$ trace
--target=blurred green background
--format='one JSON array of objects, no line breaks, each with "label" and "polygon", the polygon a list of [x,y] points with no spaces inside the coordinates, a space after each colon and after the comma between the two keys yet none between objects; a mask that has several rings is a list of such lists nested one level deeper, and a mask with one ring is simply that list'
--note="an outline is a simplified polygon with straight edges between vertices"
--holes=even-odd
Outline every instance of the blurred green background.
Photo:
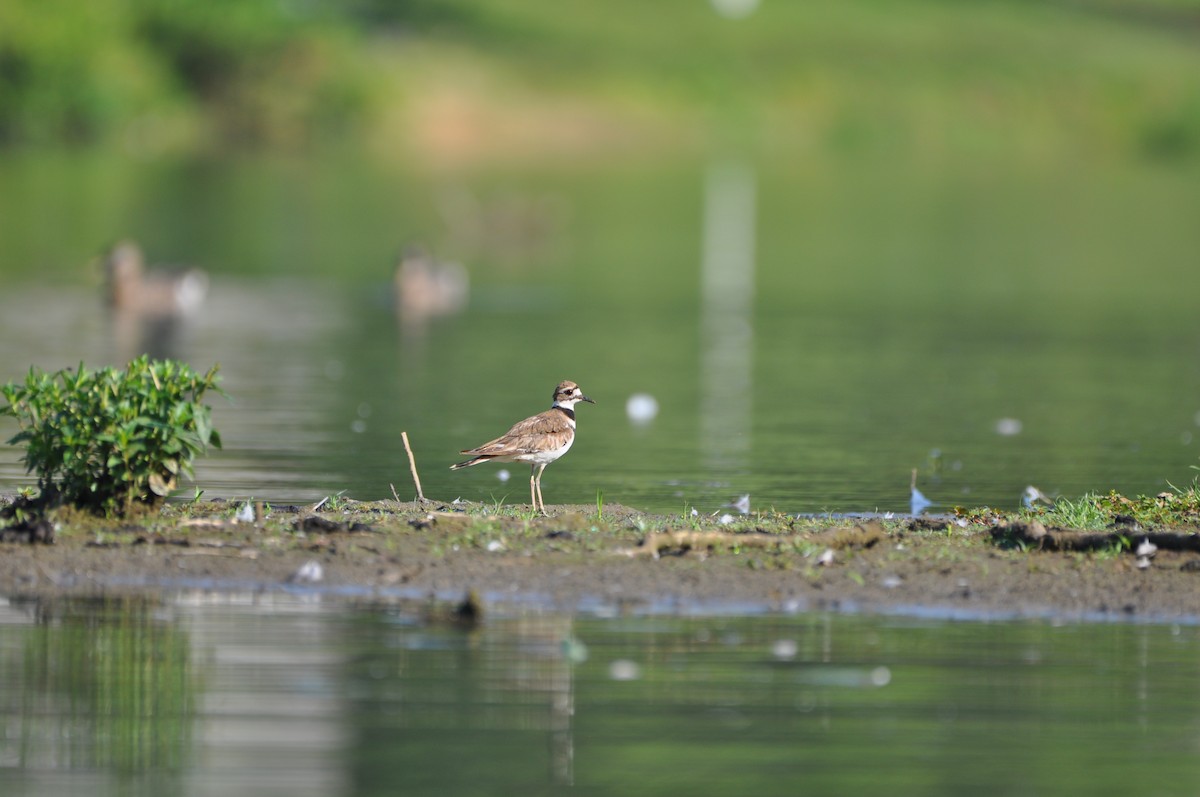
[{"label": "blurred green background", "polygon": [[319,0],[99,0],[86,4],[8,0],[0,10],[0,134],[8,146],[60,143],[115,146],[150,154],[282,150],[295,153],[322,143],[374,147],[379,155],[543,157],[557,150],[696,151],[724,139],[785,154],[875,152],[936,162],[994,157],[1036,161],[1189,160],[1200,141],[1200,106],[1195,48],[1200,9],[1187,0],[968,3],[871,0],[793,4],[739,0],[597,4],[486,0],[323,2]]},{"label": "blurred green background", "polygon": [[[133,236],[153,259],[200,264],[213,276],[213,296],[176,351],[200,368],[220,359],[238,404],[225,412],[229,451],[201,481],[220,494],[280,489],[288,498],[348,487],[362,498],[390,496],[387,484],[406,482],[399,429],[423,439],[429,493],[522,501],[521,469],[509,488],[484,469],[445,475],[454,451],[500,434],[512,421],[543,408],[554,382],[572,377],[601,402],[575,451],[547,476],[548,501],[590,502],[597,494],[648,508],[718,504],[742,493],[794,510],[906,508],[910,468],[919,467],[940,504],[1011,502],[1028,482],[1050,491],[1154,491],[1192,479],[1200,417],[1200,268],[1200,2],[1144,2],[757,2],[746,0],[582,3],[539,0],[416,2],[101,0],[87,4],[9,0],[0,5],[0,273],[7,288],[0,378],[15,378],[27,367],[122,359],[120,347],[90,340],[104,334],[94,259],[117,238]],[[463,314],[437,322],[415,345],[388,320],[388,283],[400,249],[418,241],[471,272],[471,301]],[[703,288],[712,222],[731,173],[750,227],[745,308],[724,304]],[[655,394],[664,410],[648,429],[626,423],[620,405],[635,390]],[[304,278],[312,305],[272,301],[293,294],[263,280]],[[1017,436],[996,434],[1003,418],[1020,420]],[[0,466],[0,482],[20,481],[19,468]],[[284,488],[269,475],[292,469]]]},{"label": "blurred green background", "polygon": [[[756,165],[762,190],[789,192],[786,203],[759,203],[762,233],[760,272],[785,287],[840,295],[845,280],[883,269],[888,291],[924,294],[905,273],[928,268],[929,249],[951,250],[949,279],[971,278],[978,299],[1018,298],[1044,291],[1108,293],[1106,284],[1130,276],[1130,261],[1153,264],[1149,277],[1174,281],[1191,277],[1200,139],[1200,4],[1178,0],[1050,3],[856,2],[764,3],[748,0],[586,4],[531,0],[422,2],[102,0],[85,5],[9,0],[0,7],[0,138],[4,186],[0,218],[5,273],[87,276],[79,267],[116,236],[136,235],[150,251],[237,273],[280,271],[326,274],[336,259],[339,277],[371,278],[402,242],[414,238],[465,250],[445,221],[445,184],[500,191],[523,180],[563,194],[584,182],[573,206],[574,257],[590,269],[638,257],[649,268],[660,255],[639,219],[653,232],[661,222],[645,209],[676,207],[689,224],[699,212],[696,163],[724,157]],[[1171,300],[1158,282],[1144,277],[1120,285],[1139,299]],[[163,183],[190,183],[181,207],[163,206]],[[653,190],[630,192],[628,176],[659,177]],[[230,210],[227,198],[197,203],[216,184],[243,207]],[[485,244],[474,255],[486,276],[493,251]],[[597,273],[597,282],[628,295],[622,282]]]}]

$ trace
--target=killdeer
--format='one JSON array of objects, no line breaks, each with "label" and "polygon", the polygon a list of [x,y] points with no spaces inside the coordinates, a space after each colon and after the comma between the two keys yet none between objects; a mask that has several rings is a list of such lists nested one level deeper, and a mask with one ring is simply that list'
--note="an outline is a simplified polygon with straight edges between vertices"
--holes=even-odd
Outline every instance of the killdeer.
[{"label": "killdeer", "polygon": [[465,455],[471,455],[472,459],[452,465],[451,470],[459,469],[490,461],[503,462],[526,462],[531,464],[531,499],[535,510],[546,513],[540,487],[541,474],[549,464],[557,460],[569,450],[574,440],[576,427],[574,407],[580,401],[596,403],[584,394],[576,383],[565,379],[555,388],[552,406],[549,410],[518,422],[503,436],[475,448],[461,451]]}]

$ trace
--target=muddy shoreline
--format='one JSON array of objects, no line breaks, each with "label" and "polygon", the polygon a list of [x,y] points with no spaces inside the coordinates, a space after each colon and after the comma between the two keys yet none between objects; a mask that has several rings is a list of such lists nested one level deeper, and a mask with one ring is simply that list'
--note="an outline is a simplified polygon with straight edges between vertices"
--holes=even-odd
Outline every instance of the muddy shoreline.
[{"label": "muddy shoreline", "polygon": [[[562,611],[684,613],[855,611],[969,618],[1037,617],[1071,619],[1200,622],[1200,560],[1190,527],[1169,532],[1183,543],[1139,558],[1133,545],[1096,545],[1086,550],[1052,550],[1055,546],[997,535],[995,524],[888,521],[804,520],[780,515],[740,517],[725,525],[714,518],[689,519],[645,514],[623,506],[552,506],[549,518],[534,517],[521,508],[499,509],[486,506],[346,501],[332,508],[258,506],[255,518],[247,523],[247,508],[223,502],[171,506],[133,521],[105,521],[67,513],[55,519],[53,544],[0,543],[0,594],[10,597],[158,594],[179,590],[286,591],[380,601],[454,601],[473,591],[493,611],[509,611],[531,606]],[[1069,542],[1085,532],[1056,529],[1049,534]]]}]

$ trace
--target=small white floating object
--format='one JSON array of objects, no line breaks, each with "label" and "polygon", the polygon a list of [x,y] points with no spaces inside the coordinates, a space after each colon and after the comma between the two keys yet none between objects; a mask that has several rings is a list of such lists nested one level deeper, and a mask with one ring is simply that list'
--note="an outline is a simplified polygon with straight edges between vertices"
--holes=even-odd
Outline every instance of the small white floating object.
[{"label": "small white floating object", "polygon": [[728,513],[724,513],[718,518],[718,522],[722,525],[727,525],[733,522],[734,519],[732,515]]},{"label": "small white floating object", "polygon": [[235,520],[239,523],[253,523],[255,520],[255,514],[253,505],[248,500],[240,507],[235,516]]},{"label": "small white floating object", "polygon": [[496,474],[498,479],[502,482],[507,482],[511,476],[510,472],[506,469],[501,469]]},{"label": "small white floating object", "polygon": [[365,433],[367,429],[367,425],[365,421],[360,418],[357,418],[352,421],[350,427],[352,432],[359,434]]},{"label": "small white floating object", "polygon": [[640,666],[636,663],[629,660],[622,659],[611,662],[609,666],[609,676],[612,680],[621,681],[627,681],[636,680],[641,677]]},{"label": "small white floating object", "polygon": [[1146,569],[1150,567],[1150,557],[1139,557],[1137,561],[1137,565],[1138,569]]},{"label": "small white floating object", "polygon": [[751,510],[750,499],[750,494],[744,494],[735,501],[730,504],[731,507],[737,509],[742,514],[749,514]]},{"label": "small white floating object", "polygon": [[1000,419],[995,422],[994,429],[997,434],[1004,436],[1014,436],[1021,433],[1023,429],[1023,423],[1018,419],[1005,417]]},{"label": "small white floating object", "polygon": [[901,577],[894,575],[888,575],[883,578],[881,582],[882,586],[887,589],[894,589],[899,587],[903,583]]},{"label": "small white floating object", "polygon": [[798,652],[798,643],[793,639],[779,639],[772,643],[772,654],[776,659],[785,660],[790,660],[795,658]]},{"label": "small white floating object", "polygon": [[835,555],[833,549],[828,548],[818,557],[817,561],[819,565],[826,566],[831,565],[834,561],[834,557]]},{"label": "small white floating object", "polygon": [[697,517],[699,514],[698,510],[694,507],[690,509],[690,516],[693,517]]},{"label": "small white floating object", "polygon": [[490,552],[500,552],[505,550],[504,543],[496,539],[488,542],[486,550]]},{"label": "small white floating object", "polygon": [[1148,538],[1143,538],[1143,540],[1138,546],[1135,552],[1136,556],[1140,558],[1146,558],[1153,557],[1157,551],[1157,546],[1149,541]]},{"label": "small white floating object", "polygon": [[760,0],[711,0],[711,4],[714,10],[721,16],[728,19],[743,19],[754,13],[760,4]]},{"label": "small white floating object", "polygon": [[564,659],[573,664],[580,664],[586,661],[588,657],[588,649],[585,643],[572,635],[562,640],[560,646],[562,655]]},{"label": "small white floating object", "polygon": [[323,567],[317,560],[309,560],[302,565],[288,580],[293,583],[310,584],[319,582],[323,580]]},{"label": "small white floating object", "polygon": [[654,420],[658,413],[659,407],[657,400],[652,396],[646,393],[636,393],[627,398],[626,409],[627,416],[632,423],[639,425],[645,425]]}]

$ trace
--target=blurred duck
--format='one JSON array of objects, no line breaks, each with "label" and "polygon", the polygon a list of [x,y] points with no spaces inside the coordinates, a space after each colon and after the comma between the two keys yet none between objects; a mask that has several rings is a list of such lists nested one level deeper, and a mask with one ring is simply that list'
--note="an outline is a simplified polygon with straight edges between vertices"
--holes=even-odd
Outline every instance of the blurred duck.
[{"label": "blurred duck", "polygon": [[406,248],[396,269],[393,287],[398,320],[407,326],[423,326],[425,322],[435,317],[457,313],[465,307],[469,293],[469,275],[461,263],[436,260],[421,247],[411,246]]},{"label": "blurred duck", "polygon": [[116,311],[143,317],[174,317],[188,315],[197,310],[203,302],[208,290],[208,276],[203,270],[196,268],[172,270],[157,269],[146,271],[141,249],[134,241],[121,241],[105,255],[102,263],[105,283],[105,298],[108,305]]}]

